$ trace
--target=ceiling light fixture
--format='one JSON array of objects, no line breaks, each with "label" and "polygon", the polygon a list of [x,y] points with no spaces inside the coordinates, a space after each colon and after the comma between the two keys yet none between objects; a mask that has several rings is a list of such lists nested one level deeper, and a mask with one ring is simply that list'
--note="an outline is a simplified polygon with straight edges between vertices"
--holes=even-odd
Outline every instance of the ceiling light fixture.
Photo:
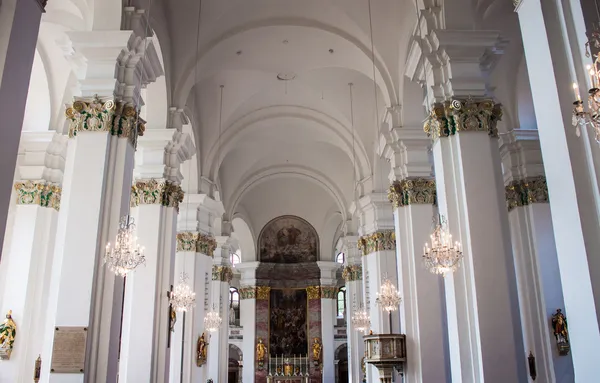
[{"label": "ceiling light fixture", "polygon": [[296,74],[292,72],[282,72],[277,75],[277,79],[281,81],[291,81],[295,79],[296,78]]}]

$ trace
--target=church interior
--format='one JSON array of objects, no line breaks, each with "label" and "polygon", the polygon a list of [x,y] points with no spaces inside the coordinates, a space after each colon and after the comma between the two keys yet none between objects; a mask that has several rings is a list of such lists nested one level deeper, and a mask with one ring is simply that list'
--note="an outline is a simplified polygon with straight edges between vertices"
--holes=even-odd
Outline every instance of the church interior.
[{"label": "church interior", "polygon": [[600,358],[600,59],[600,6],[593,0],[0,0],[0,383],[451,383],[597,383]]}]

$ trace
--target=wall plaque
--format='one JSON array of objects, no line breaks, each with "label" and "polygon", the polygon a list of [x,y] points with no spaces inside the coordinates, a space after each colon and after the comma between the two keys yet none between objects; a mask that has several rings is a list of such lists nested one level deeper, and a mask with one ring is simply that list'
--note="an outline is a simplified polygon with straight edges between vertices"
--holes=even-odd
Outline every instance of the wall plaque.
[{"label": "wall plaque", "polygon": [[84,368],[86,347],[87,331],[87,327],[56,327],[54,337],[53,350],[51,364],[51,373],[84,373]]}]

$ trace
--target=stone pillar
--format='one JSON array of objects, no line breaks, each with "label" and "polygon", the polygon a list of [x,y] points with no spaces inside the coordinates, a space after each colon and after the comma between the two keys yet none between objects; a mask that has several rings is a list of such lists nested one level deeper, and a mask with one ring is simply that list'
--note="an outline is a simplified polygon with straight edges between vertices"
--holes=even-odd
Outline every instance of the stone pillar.
[{"label": "stone pillar", "polygon": [[255,362],[256,358],[255,351],[257,341],[256,334],[256,283],[255,272],[260,262],[243,262],[236,265],[236,269],[241,272],[240,287],[239,291],[240,297],[240,325],[243,326],[243,339],[242,343],[243,363],[242,381],[247,382],[252,382],[255,378],[255,371],[256,367]]},{"label": "stone pillar", "polygon": [[337,294],[338,290],[337,286],[336,272],[340,265],[334,262],[330,262],[318,261],[317,263],[321,271],[321,306],[322,348],[323,381],[335,381],[335,367],[334,363],[335,357],[335,341],[334,339],[337,309]]},{"label": "stone pillar", "polygon": [[210,297],[211,305],[208,310],[218,311],[222,319],[222,323],[218,331],[211,336],[208,358],[208,378],[212,378],[216,382],[223,382],[227,381],[228,371],[228,351],[229,329],[228,325],[229,311],[229,306],[228,301],[230,284],[233,274],[229,260],[229,245],[226,243],[229,237],[221,236],[216,237],[217,245],[213,259],[212,274],[212,283]]},{"label": "stone pillar", "polygon": [[[36,47],[41,16],[44,11],[43,2],[36,0],[3,0],[0,13],[0,113],[2,117],[4,129],[0,129],[0,152],[2,156],[2,167],[0,167],[0,179],[9,181],[13,179],[26,104],[31,74]],[[3,243],[11,195],[12,183],[4,182],[0,187],[0,245]]]},{"label": "stone pillar", "polygon": [[[464,258],[458,270],[445,276],[446,299],[452,379],[458,381],[474,381],[493,380],[518,381],[525,376],[525,360],[521,335],[508,223],[497,138],[496,122],[501,118],[501,106],[491,101],[461,100],[434,105],[430,119],[426,125],[426,131],[434,139],[433,148],[439,212],[447,218],[449,228],[455,239],[462,242]],[[502,337],[497,333],[502,328]]]},{"label": "stone pillar", "polygon": [[541,156],[539,141],[537,141],[537,131],[514,132],[504,137],[502,146],[504,177],[506,184],[506,195],[517,280],[524,346],[527,354],[531,353],[536,357],[537,375],[543,381],[555,381],[559,376],[562,381],[574,381],[573,368],[571,356],[559,356],[550,320],[557,308],[565,309],[553,231],[547,186]]},{"label": "stone pillar", "polygon": [[[376,303],[377,295],[385,278],[389,279],[397,288],[396,263],[396,244],[393,219],[392,207],[384,194],[380,193],[374,193],[359,199],[360,221],[361,225],[359,232],[361,236],[358,241],[358,248],[362,254],[362,263],[366,308],[371,320],[371,329],[375,334],[399,331],[398,326],[399,322],[398,311],[392,313],[392,330],[390,326],[388,315]],[[372,365],[367,365],[367,382],[375,382],[380,378],[379,371]]]},{"label": "stone pillar", "polygon": [[353,316],[360,307],[364,308],[363,275],[361,261],[361,256],[358,249],[358,237],[346,235],[343,239],[343,250],[346,257],[346,262],[342,274],[346,284],[346,301],[347,323],[348,370],[348,378],[350,382],[362,382],[364,377],[361,361],[364,356],[364,348],[363,333],[356,330],[352,321]]},{"label": "stone pillar", "polygon": [[[262,339],[265,344],[269,345],[269,326],[270,314],[269,310],[270,304],[270,292],[271,288],[267,286],[256,286],[256,312],[255,319],[256,323],[255,344],[258,343],[258,339]],[[269,367],[271,354],[271,350],[267,349],[264,365],[265,366],[262,370],[256,367],[257,366],[256,361],[254,365],[256,369],[254,383],[267,383],[267,375],[269,371]],[[271,372],[276,367],[271,366]]]},{"label": "stone pillar", "polygon": [[[577,137],[571,122],[574,97],[570,83],[577,81],[584,97],[591,86],[587,77],[583,52],[585,39],[585,27],[580,4],[576,2],[556,3],[532,0],[518,2],[517,7],[537,123],[546,179],[551,202],[551,214],[566,314],[570,330],[570,342],[575,376],[578,381],[595,380],[600,352],[600,259],[597,255],[600,251],[600,226],[598,215],[600,196],[598,185],[598,155],[595,142],[590,144],[592,132],[582,128],[581,137]],[[564,29],[555,27],[564,24]]]},{"label": "stone pillar", "polygon": [[415,382],[446,381],[449,377],[447,367],[445,319],[443,284],[443,278],[428,271],[422,264],[422,248],[428,240],[432,229],[433,205],[435,201],[435,181],[430,177],[409,177],[394,182],[390,188],[389,196],[394,206],[396,240],[398,251],[398,270],[400,290],[405,302],[400,311],[402,333],[406,335],[408,348],[411,352],[407,362],[405,375],[408,381]]},{"label": "stone pillar", "polygon": [[[323,315],[321,301],[321,290],[320,286],[307,286],[308,313],[308,358],[310,379],[312,380],[323,381],[322,377],[323,373],[323,346],[322,317]],[[313,351],[313,345],[316,339],[321,345],[321,357],[320,363],[315,363]]]}]

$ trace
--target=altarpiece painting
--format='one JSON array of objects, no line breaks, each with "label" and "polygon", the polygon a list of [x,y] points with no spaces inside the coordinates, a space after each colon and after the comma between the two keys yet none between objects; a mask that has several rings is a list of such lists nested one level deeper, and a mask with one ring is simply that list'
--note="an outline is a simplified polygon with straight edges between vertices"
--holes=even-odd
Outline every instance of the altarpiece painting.
[{"label": "altarpiece painting", "polygon": [[272,354],[277,355],[306,355],[308,351],[308,338],[307,333],[308,329],[307,316],[307,293],[306,289],[272,289],[270,293],[270,318],[269,322],[270,338],[270,349]]}]

